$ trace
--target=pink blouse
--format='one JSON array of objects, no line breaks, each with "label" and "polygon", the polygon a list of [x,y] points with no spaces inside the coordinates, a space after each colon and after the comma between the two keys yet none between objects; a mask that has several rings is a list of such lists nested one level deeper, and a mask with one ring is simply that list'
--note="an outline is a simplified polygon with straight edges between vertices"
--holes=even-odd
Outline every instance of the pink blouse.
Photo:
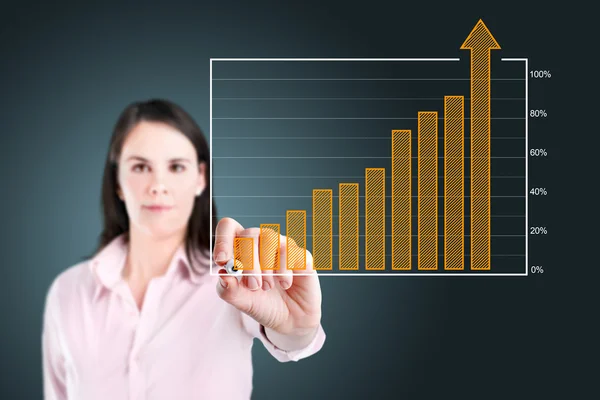
[{"label": "pink blouse", "polygon": [[[261,325],[220,298],[216,291],[218,276],[207,273],[202,275],[190,268],[183,245],[178,249],[165,275],[152,279],[148,286],[140,313],[128,285],[120,276],[128,251],[121,234],[93,258],[75,265],[60,273],[50,286],[46,299],[42,338],[44,393],[46,399],[120,400],[187,399],[249,399],[252,391],[252,369],[251,350],[254,338],[258,338],[272,355],[281,362],[296,361],[316,353],[324,344],[325,334],[321,325],[313,341],[304,349],[286,352],[278,348],[268,340]],[[208,267],[207,256],[201,258]]]}]

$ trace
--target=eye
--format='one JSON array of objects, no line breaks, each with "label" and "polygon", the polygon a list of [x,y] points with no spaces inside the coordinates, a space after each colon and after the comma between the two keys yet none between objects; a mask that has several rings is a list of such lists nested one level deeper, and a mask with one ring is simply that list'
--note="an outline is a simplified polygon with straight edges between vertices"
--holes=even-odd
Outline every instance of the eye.
[{"label": "eye", "polygon": [[132,169],[135,172],[139,172],[140,170],[141,167],[142,169],[141,173],[142,171],[143,173],[143,168],[147,167],[147,165],[143,164],[137,164],[133,166]]},{"label": "eye", "polygon": [[175,163],[177,164],[172,164],[172,169],[176,172],[183,172],[185,170],[185,166],[183,164]]}]

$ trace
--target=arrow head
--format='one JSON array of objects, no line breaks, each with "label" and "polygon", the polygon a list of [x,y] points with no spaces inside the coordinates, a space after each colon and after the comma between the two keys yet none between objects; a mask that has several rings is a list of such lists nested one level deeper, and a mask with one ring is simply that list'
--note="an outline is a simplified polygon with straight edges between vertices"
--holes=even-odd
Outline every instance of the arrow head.
[{"label": "arrow head", "polygon": [[462,43],[461,49],[499,49],[501,48],[487,27],[480,18],[475,26],[463,44]]}]

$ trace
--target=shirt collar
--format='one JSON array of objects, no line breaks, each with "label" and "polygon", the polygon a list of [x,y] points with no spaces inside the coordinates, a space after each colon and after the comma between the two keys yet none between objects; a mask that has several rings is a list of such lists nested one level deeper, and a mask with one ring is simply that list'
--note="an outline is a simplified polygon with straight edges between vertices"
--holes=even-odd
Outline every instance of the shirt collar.
[{"label": "shirt collar", "polygon": [[[110,242],[95,256],[90,261],[89,265],[94,275],[100,284],[96,288],[94,295],[94,300],[97,299],[104,288],[113,289],[122,279],[121,274],[124,267],[128,250],[128,246],[125,240],[125,234],[123,233],[116,237]],[[166,272],[166,276],[170,276],[174,273],[183,269],[187,270],[187,276],[192,283],[196,284],[200,284],[210,275],[208,269],[209,259],[207,255],[198,250],[191,251],[192,255],[196,262],[196,270],[192,267],[185,251],[185,243],[178,247]]]}]

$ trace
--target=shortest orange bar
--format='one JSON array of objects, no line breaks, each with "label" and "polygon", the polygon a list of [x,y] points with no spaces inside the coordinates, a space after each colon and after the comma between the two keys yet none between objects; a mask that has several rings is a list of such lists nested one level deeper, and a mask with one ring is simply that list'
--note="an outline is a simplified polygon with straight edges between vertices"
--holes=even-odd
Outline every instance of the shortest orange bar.
[{"label": "shortest orange bar", "polygon": [[254,266],[254,242],[253,238],[234,238],[234,270],[253,270]]}]

